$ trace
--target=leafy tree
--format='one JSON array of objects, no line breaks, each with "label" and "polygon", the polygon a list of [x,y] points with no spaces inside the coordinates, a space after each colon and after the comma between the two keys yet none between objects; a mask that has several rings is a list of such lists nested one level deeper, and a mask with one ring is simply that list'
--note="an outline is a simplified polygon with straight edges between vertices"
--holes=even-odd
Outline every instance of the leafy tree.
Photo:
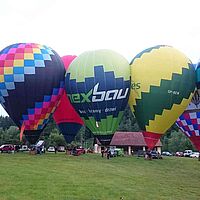
[{"label": "leafy tree", "polygon": [[[166,133],[161,139],[163,146],[163,151],[168,150],[172,152],[181,151],[188,149],[194,149],[190,141],[182,132],[178,130],[178,127],[174,124]],[[15,144],[21,144],[26,142],[25,137],[23,137],[23,142],[19,142],[19,134],[20,132],[13,122],[10,117],[6,116],[0,116],[0,144],[10,143]],[[62,134],[60,134],[54,121],[51,116],[49,122],[42,133],[40,139],[44,139],[47,146],[51,145],[56,146],[62,145],[66,146],[67,145],[64,138]],[[132,114],[128,105],[125,110],[123,118],[117,130],[120,131],[141,131],[136,121],[136,119]],[[91,131],[87,127],[82,127],[77,135],[71,145],[74,146],[80,145],[86,147],[92,147],[94,137]]]},{"label": "leafy tree", "polygon": [[58,129],[54,128],[51,132],[49,136],[48,140],[44,141],[46,142],[46,146],[66,146],[66,143],[64,138],[62,134],[59,133]]},{"label": "leafy tree", "polygon": [[8,143],[15,144],[19,144],[20,143],[19,140],[19,136],[20,132],[18,127],[14,126],[10,126],[5,132],[5,134],[9,136],[9,140]]},{"label": "leafy tree", "polygon": [[2,127],[0,130],[0,143],[2,144],[6,143],[15,144],[19,144],[19,131],[18,127],[14,126],[10,126],[8,129],[4,130],[3,129]]},{"label": "leafy tree", "polygon": [[47,139],[51,133],[53,131],[51,130],[57,129],[56,123],[55,122],[52,116],[53,115],[51,115],[48,123],[44,129],[41,136],[42,136]]},{"label": "leafy tree", "polygon": [[131,111],[129,106],[127,106],[124,112],[124,115],[120,124],[117,130],[120,131],[134,132],[135,130],[135,132],[140,130],[140,129],[136,121],[136,119],[133,115]]},{"label": "leafy tree", "polygon": [[173,152],[180,151],[184,151],[186,149],[192,149],[192,150],[194,149],[192,144],[188,138],[180,131],[176,131],[175,130],[171,131],[171,132],[170,136],[163,136],[162,141],[161,139],[163,146],[163,151],[169,151]]},{"label": "leafy tree", "polygon": [[2,130],[5,130],[9,128],[11,126],[17,126],[15,124],[10,117],[6,116],[0,116],[0,127],[4,129]]},{"label": "leafy tree", "polygon": [[4,142],[4,133],[5,133],[2,127],[0,129],[0,144],[1,146]]}]

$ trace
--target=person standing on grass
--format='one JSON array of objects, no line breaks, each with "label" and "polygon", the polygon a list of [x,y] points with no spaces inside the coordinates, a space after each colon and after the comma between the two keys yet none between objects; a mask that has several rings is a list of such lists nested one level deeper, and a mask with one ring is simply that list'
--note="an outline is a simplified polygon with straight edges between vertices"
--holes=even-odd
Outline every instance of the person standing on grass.
[{"label": "person standing on grass", "polygon": [[104,157],[104,149],[101,150],[102,158]]},{"label": "person standing on grass", "polygon": [[111,152],[110,149],[107,149],[107,159],[110,159]]},{"label": "person standing on grass", "polygon": [[55,155],[57,152],[57,146],[53,147],[55,148]]},{"label": "person standing on grass", "polygon": [[148,149],[145,155],[145,159],[151,160],[152,158],[150,150]]}]

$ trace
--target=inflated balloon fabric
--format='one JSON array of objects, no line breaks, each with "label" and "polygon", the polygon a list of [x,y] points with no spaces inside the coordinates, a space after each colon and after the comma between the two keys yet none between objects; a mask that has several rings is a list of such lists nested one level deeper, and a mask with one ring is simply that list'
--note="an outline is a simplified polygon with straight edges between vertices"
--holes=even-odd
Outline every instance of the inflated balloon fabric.
[{"label": "inflated balloon fabric", "polygon": [[24,130],[42,130],[48,121],[50,115],[55,109],[63,93],[64,77],[65,70],[61,59],[55,51],[48,47],[42,45],[31,43],[18,43],[7,47],[0,52],[0,102],[13,120],[19,127],[24,126]]}]

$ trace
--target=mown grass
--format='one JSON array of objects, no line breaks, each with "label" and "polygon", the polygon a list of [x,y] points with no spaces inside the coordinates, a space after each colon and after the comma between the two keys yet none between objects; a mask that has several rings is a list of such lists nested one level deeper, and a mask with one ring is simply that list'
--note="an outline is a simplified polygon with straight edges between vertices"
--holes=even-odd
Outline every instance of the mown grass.
[{"label": "mown grass", "polygon": [[79,156],[68,156],[62,153],[54,154],[48,153],[44,155],[38,155],[34,156],[26,153],[19,153],[15,154],[0,154],[0,200],[37,200],[35,199],[45,200],[119,200],[122,196],[124,200],[145,200],[149,199],[154,200],[200,200],[200,190],[199,186],[200,178],[200,163],[197,159],[183,158],[167,157],[162,160],[154,160],[150,161],[135,157],[119,157],[108,160],[102,157],[98,154],[91,154]]}]

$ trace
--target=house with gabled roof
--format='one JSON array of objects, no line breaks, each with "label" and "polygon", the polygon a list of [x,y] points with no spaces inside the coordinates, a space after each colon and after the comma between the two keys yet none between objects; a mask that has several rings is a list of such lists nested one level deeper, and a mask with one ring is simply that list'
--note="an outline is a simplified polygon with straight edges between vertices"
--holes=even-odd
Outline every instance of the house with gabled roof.
[{"label": "house with gabled roof", "polygon": [[[113,137],[111,141],[110,146],[114,146],[118,148],[123,148],[125,153],[128,155],[135,154],[139,151],[141,150],[145,151],[147,150],[147,146],[143,136],[142,132],[116,132]],[[103,148],[98,140],[96,140],[96,143],[95,152],[100,153],[102,148]],[[155,147],[155,151],[156,149],[160,154],[161,152],[161,150],[162,144],[160,140],[156,143]]]}]

